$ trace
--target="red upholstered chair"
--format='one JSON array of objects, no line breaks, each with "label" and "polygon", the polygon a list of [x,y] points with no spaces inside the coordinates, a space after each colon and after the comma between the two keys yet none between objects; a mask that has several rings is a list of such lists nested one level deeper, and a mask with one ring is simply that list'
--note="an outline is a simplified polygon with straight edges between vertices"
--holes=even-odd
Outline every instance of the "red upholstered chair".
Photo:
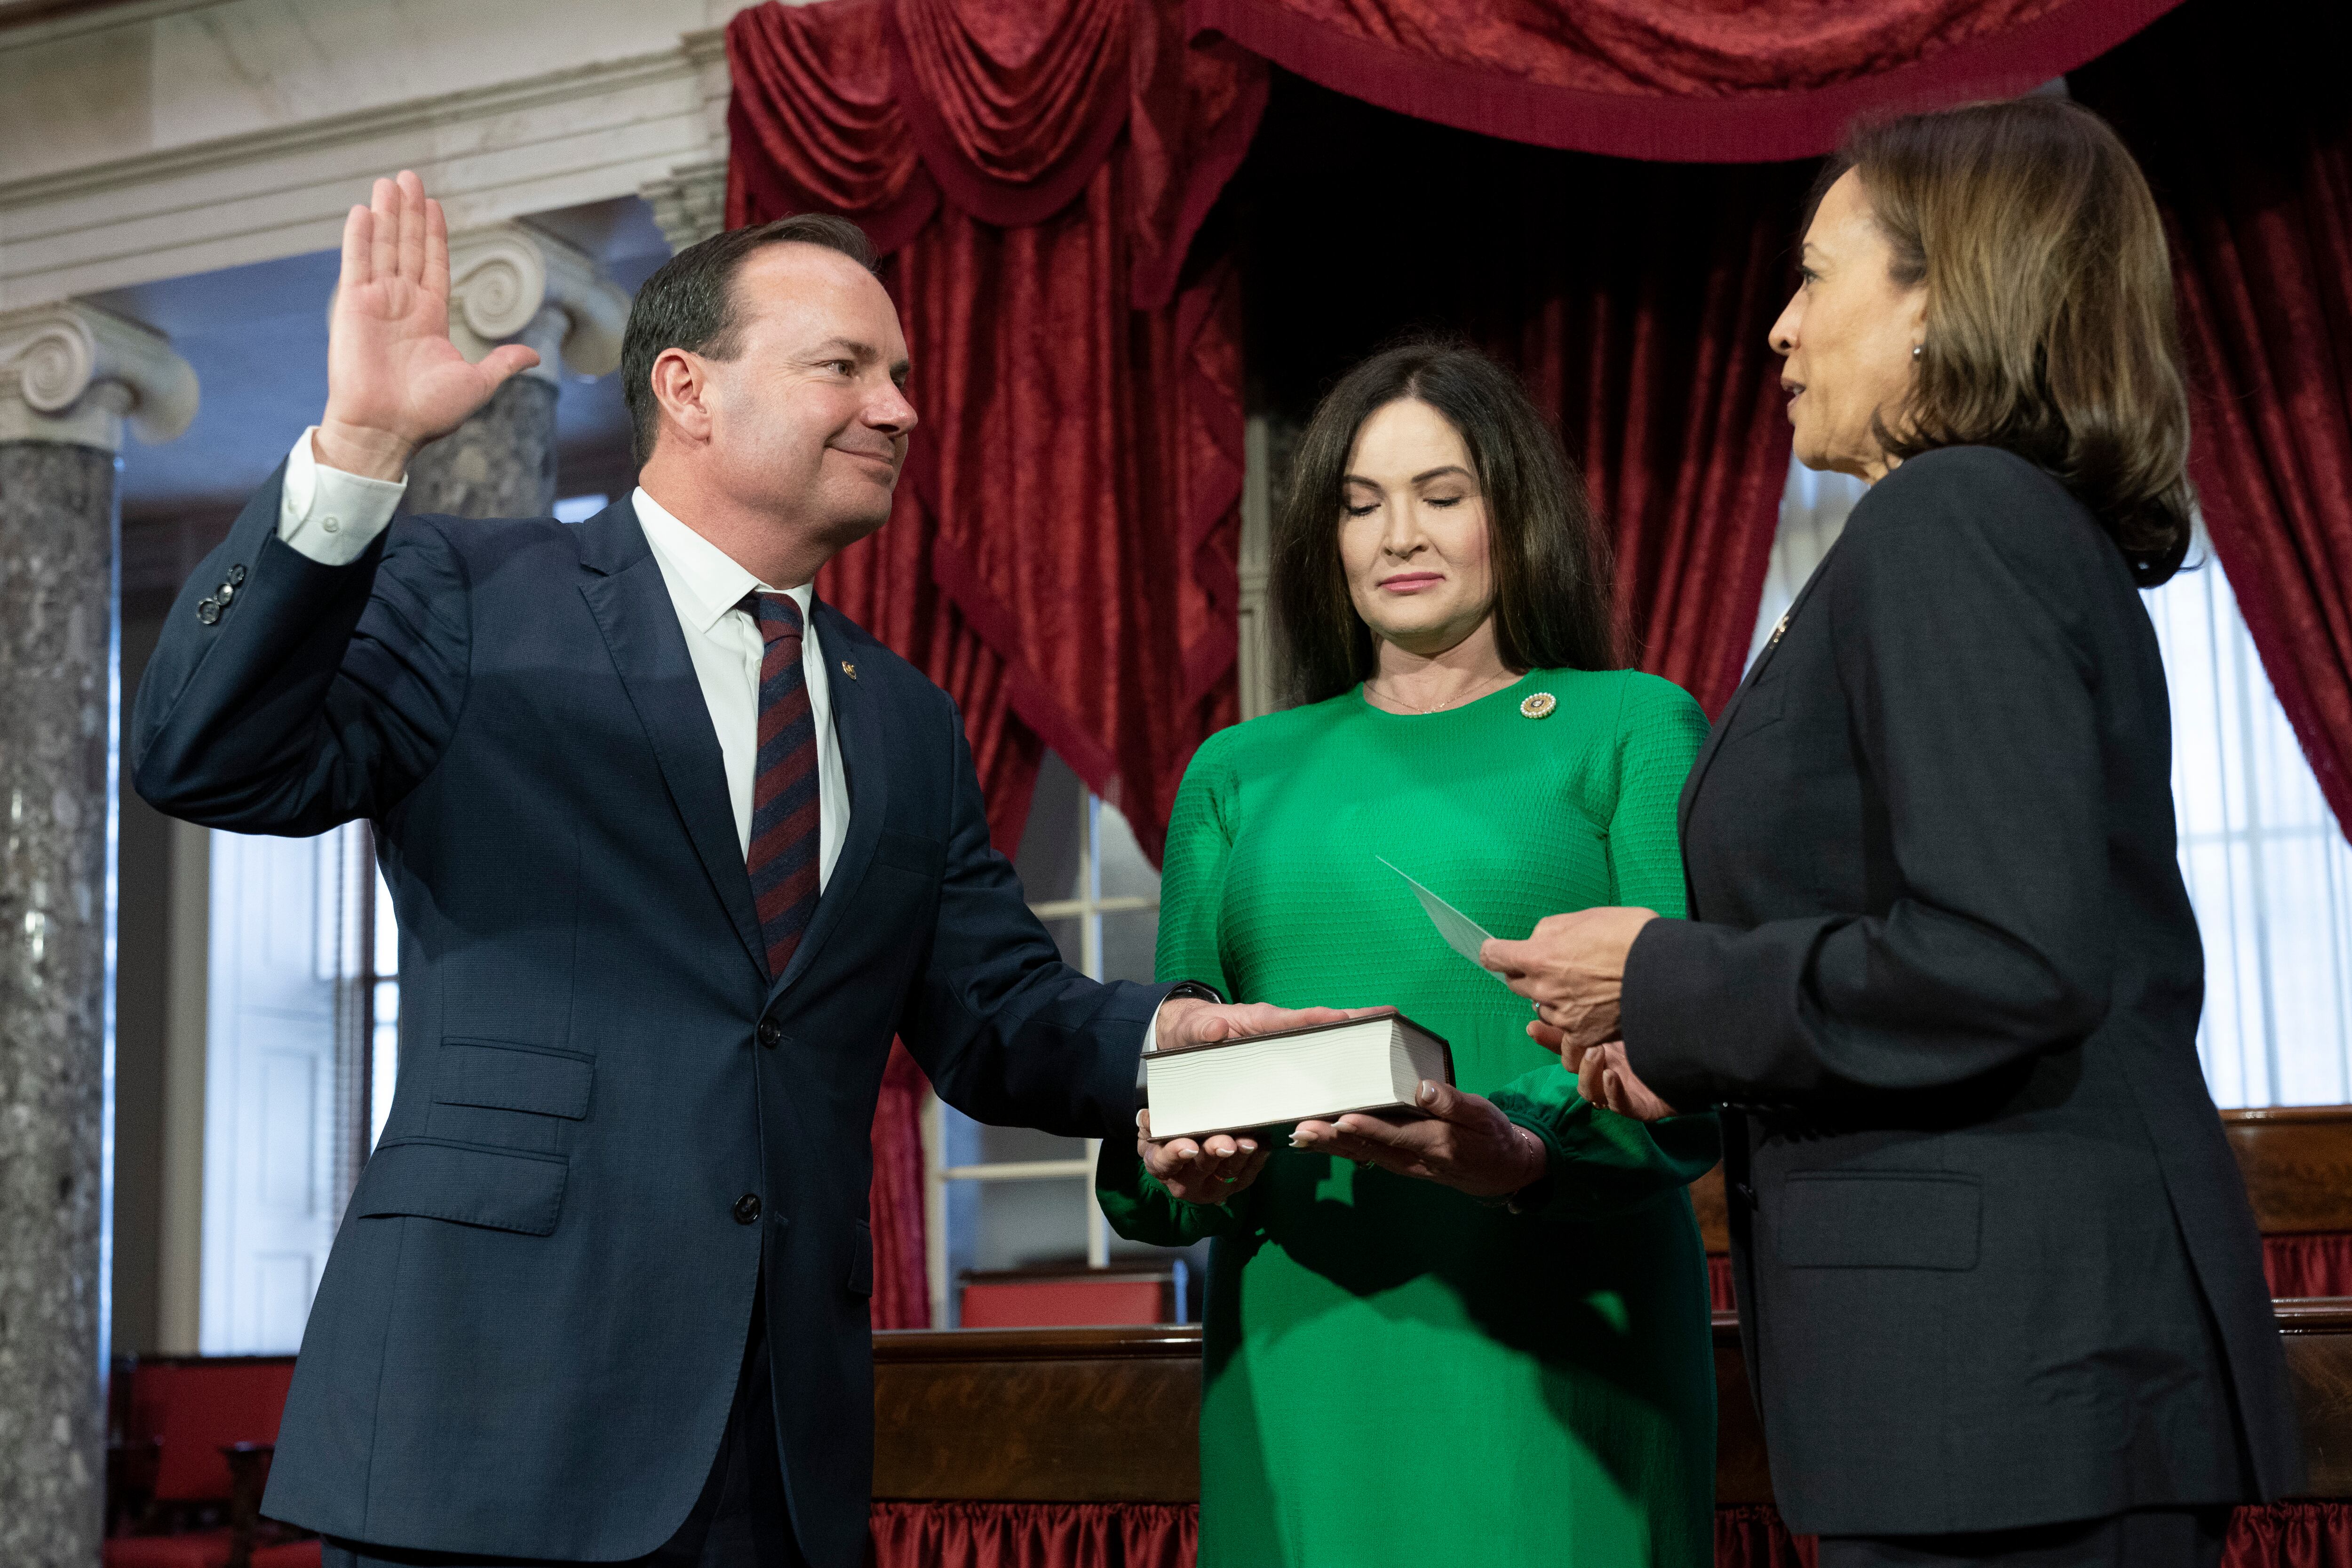
[{"label": "red upholstered chair", "polygon": [[123,1424],[121,1481],[141,1492],[114,1511],[132,1531],[110,1536],[104,1544],[104,1568],[317,1568],[321,1557],[318,1541],[288,1539],[293,1532],[258,1520],[258,1507],[292,1371],[292,1357],[161,1358],[133,1364]]},{"label": "red upholstered chair", "polygon": [[1185,1265],[1181,1258],[1169,1266],[1097,1268],[1049,1268],[966,1273],[959,1298],[959,1323],[965,1329],[1128,1325],[1183,1322]]}]

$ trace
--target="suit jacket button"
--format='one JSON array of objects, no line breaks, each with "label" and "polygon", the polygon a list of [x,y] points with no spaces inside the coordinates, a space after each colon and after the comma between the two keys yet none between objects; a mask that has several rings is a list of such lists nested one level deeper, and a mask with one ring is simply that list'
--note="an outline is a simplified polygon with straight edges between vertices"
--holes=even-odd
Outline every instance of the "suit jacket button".
[{"label": "suit jacket button", "polygon": [[226,573],[227,582],[231,587],[243,587],[247,576],[247,569],[241,564],[233,564]]},{"label": "suit jacket button", "polygon": [[773,1018],[761,1020],[757,1029],[757,1037],[763,1047],[773,1048],[778,1046],[782,1037],[782,1027]]},{"label": "suit jacket button", "polygon": [[733,1215],[739,1224],[748,1226],[756,1223],[760,1217],[762,1207],[761,1199],[755,1194],[747,1193],[739,1198],[733,1205]]},{"label": "suit jacket button", "polygon": [[216,624],[220,618],[221,607],[215,600],[208,597],[199,601],[196,609],[197,617],[201,623],[208,626]]}]

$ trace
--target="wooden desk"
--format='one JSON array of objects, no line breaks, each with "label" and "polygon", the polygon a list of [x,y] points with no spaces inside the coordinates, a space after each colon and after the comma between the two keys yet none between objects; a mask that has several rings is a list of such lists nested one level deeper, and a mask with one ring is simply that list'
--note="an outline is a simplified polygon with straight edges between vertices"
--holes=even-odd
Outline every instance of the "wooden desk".
[{"label": "wooden desk", "polygon": [[[877,1416],[875,1496],[888,1500],[1108,1502],[1197,1501],[1201,1338],[1198,1327],[1167,1327],[877,1332],[875,1336]],[[2303,1422],[2313,1497],[2352,1498],[2352,1298],[2281,1301],[2278,1310]],[[1714,1326],[1718,1395],[1717,1501],[1724,1504],[1769,1501],[1769,1468],[1750,1399],[1733,1314],[1717,1313]]]}]

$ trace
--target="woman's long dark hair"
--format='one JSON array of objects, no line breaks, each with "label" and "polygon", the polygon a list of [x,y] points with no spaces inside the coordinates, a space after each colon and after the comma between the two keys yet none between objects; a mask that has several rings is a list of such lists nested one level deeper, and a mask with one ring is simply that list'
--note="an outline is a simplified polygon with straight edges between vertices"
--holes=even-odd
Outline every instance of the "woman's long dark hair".
[{"label": "woman's long dark hair", "polygon": [[1446,342],[1415,340],[1381,353],[1348,372],[1324,396],[1297,443],[1286,498],[1272,531],[1269,591],[1294,700],[1314,703],[1341,694],[1375,672],[1374,638],[1349,597],[1338,542],[1348,458],[1365,419],[1390,403],[1414,398],[1441,413],[1465,441],[1485,499],[1496,593],[1494,616],[1498,652],[1508,668],[1613,668],[1622,664],[1612,602],[1609,553],[1580,479],[1555,432],[1510,371],[1475,350]]}]

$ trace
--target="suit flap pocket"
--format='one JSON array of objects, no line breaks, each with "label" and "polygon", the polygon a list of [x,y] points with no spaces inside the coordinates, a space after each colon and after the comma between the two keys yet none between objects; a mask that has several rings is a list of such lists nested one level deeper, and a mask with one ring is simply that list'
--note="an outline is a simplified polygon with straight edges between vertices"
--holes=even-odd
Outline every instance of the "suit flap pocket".
[{"label": "suit flap pocket", "polygon": [[512,1110],[578,1120],[587,1115],[594,1067],[592,1060],[570,1054],[490,1041],[444,1041],[434,1072],[434,1100],[438,1103]]},{"label": "suit flap pocket", "polygon": [[875,855],[877,862],[936,879],[943,873],[944,847],[937,840],[885,829],[878,834]]},{"label": "suit flap pocket", "polygon": [[411,1142],[381,1145],[367,1163],[352,1205],[352,1213],[362,1217],[422,1216],[537,1236],[551,1235],[556,1227],[568,1172],[565,1161],[467,1145]]},{"label": "suit flap pocket", "polygon": [[1776,1247],[1780,1262],[1793,1268],[1883,1268],[1969,1270],[1978,1263],[1981,1214],[1981,1186],[1975,1176],[1928,1172],[1819,1172],[1790,1175],[1784,1186]]}]

